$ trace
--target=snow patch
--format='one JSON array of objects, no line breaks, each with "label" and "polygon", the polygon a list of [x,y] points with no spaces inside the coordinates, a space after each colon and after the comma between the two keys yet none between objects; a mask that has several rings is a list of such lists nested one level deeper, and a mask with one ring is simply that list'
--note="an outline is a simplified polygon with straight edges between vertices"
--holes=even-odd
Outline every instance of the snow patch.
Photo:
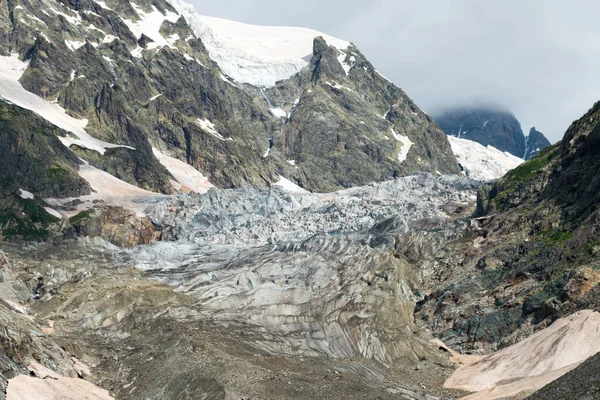
[{"label": "snow patch", "polygon": [[77,41],[73,41],[65,40],[65,43],[68,48],[72,51],[75,51],[81,47],[85,45],[85,42]]},{"label": "snow patch", "polygon": [[64,17],[68,22],[74,25],[80,25],[83,23],[79,14],[75,14],[76,16],[69,15],[59,11],[52,7],[49,7],[50,11],[51,11],[57,15]]},{"label": "snow patch", "polygon": [[[237,87],[231,80],[221,73],[220,76],[221,79],[225,82],[237,88]],[[200,63],[199,63],[200,65],[205,66]]]},{"label": "snow patch", "polygon": [[353,90],[345,86],[339,84],[335,82],[326,81],[325,83],[333,88],[337,89],[338,90],[343,90],[343,89],[353,92]]},{"label": "snow patch", "polygon": [[95,0],[95,3],[99,5],[103,8],[107,10],[111,10],[112,12],[112,9],[106,5],[107,4],[103,1],[97,0]]},{"label": "snow patch", "polygon": [[49,204],[56,207],[64,205],[71,202],[76,199],[82,202],[76,206],[76,211],[69,211],[65,217],[73,216],[80,211],[92,208],[96,205],[95,202],[102,201],[104,205],[120,206],[135,212],[139,216],[145,216],[144,212],[148,204],[140,200],[151,198],[166,198],[167,196],[147,191],[125,182],[117,178],[86,163],[79,166],[79,175],[88,182],[95,193],[77,198],[55,199],[49,198],[44,200]]},{"label": "snow patch", "polygon": [[153,148],[153,154],[158,160],[171,174],[181,186],[180,190],[186,191],[190,191],[202,194],[206,193],[209,189],[214,187],[202,173],[188,164],[173,157],[171,157],[161,152],[157,149]]},{"label": "snow patch", "polygon": [[411,141],[409,137],[398,134],[392,127],[391,131],[394,138],[398,141],[402,143],[402,147],[398,155],[398,159],[400,163],[404,162],[407,158],[411,147],[412,147],[413,143]]},{"label": "snow patch", "polygon": [[[160,34],[160,28],[165,20],[174,23],[179,19],[179,15],[168,11],[164,14],[159,11],[153,4],[152,7],[152,12],[148,13],[144,12],[144,10],[134,3],[130,3],[140,18],[136,21],[128,19],[122,19],[136,38],[140,38],[143,34],[154,41],[148,45],[148,49],[152,49],[163,46],[173,48],[171,42]],[[141,51],[136,48],[132,54],[136,57],[141,57]]]},{"label": "snow patch", "polygon": [[508,171],[515,168],[525,161],[507,152],[503,152],[491,146],[486,147],[473,141],[457,138],[453,136],[447,136],[453,151],[468,178],[476,180],[485,181],[489,181],[498,179],[505,175]]},{"label": "snow patch", "polygon": [[289,192],[296,193],[311,193],[305,189],[302,188],[297,185],[289,180],[281,176],[278,177],[280,178],[278,182],[273,184],[272,186],[276,186],[280,187]]},{"label": "snow patch", "polygon": [[346,76],[348,76],[352,67],[353,67],[356,62],[356,57],[353,55],[351,55],[348,62],[346,62],[347,54],[342,51],[340,51],[340,56],[338,56],[338,61],[344,70],[346,74]]},{"label": "snow patch", "polygon": [[48,207],[44,207],[44,210],[49,214],[59,219],[61,219],[63,218],[61,214],[57,211],[52,208]]},{"label": "snow patch", "polygon": [[281,118],[286,118],[288,117],[288,113],[284,110],[280,108],[271,108],[270,110],[274,116]]},{"label": "snow patch", "polygon": [[30,192],[23,189],[19,189],[19,196],[23,199],[33,200],[34,199],[34,195]]},{"label": "snow patch", "polygon": [[221,140],[224,141],[233,141],[233,139],[231,138],[224,138],[215,128],[214,124],[210,121],[206,119],[202,119],[198,118],[196,121],[198,124],[204,131],[209,133]]}]

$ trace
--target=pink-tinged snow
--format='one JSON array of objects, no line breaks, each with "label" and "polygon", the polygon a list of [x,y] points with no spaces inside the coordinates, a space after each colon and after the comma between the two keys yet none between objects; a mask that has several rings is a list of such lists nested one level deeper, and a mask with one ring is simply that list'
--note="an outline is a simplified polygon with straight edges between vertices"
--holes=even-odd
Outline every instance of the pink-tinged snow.
[{"label": "pink-tinged snow", "polygon": [[153,147],[153,153],[158,160],[173,176],[176,180],[178,184],[174,185],[180,190],[187,192],[191,191],[202,194],[206,193],[210,189],[214,187],[203,174],[188,164],[177,159],[169,156],[161,152],[157,149]]},{"label": "pink-tinged snow", "polygon": [[525,161],[509,153],[500,151],[493,147],[489,146],[486,147],[473,141],[458,138],[451,136],[447,136],[453,152],[461,165],[467,177],[475,180],[486,181],[496,180],[502,177],[509,171],[515,168]]},{"label": "pink-tinged snow", "polygon": [[259,87],[273,87],[277,81],[287,79],[300,71],[307,66],[312,56],[314,38],[322,35],[329,44],[341,50],[346,50],[350,43],[313,30],[304,28],[259,26],[252,25],[216,18],[198,15],[193,6],[181,0],[169,0],[178,12],[185,17],[188,23],[197,35],[201,38],[211,57],[219,66],[225,74],[237,82],[250,84]]},{"label": "pink-tinged snow", "polygon": [[6,400],[114,400],[107,391],[83,379],[60,376],[53,371],[33,361],[28,367],[32,375],[19,375],[9,380],[6,395]]},{"label": "pink-tinged snow", "polygon": [[[159,194],[144,190],[135,186],[120,180],[113,176],[90,165],[80,165],[79,175],[88,182],[95,193],[77,198],[83,203],[76,206],[77,211],[61,212],[64,217],[70,217],[76,214],[80,211],[92,208],[96,205],[94,202],[103,201],[98,204],[105,205],[120,206],[135,212],[139,216],[145,216],[144,210],[147,208],[147,204],[136,202],[136,200],[141,200],[154,197],[168,197]],[[50,206],[59,207],[75,200],[75,198],[59,199],[44,199]]]},{"label": "pink-tinged snow", "polygon": [[300,187],[286,178],[280,176],[280,178],[278,182],[273,184],[272,186],[277,186],[282,188],[286,191],[294,193],[311,193],[308,191]]},{"label": "pink-tinged snow", "polygon": [[557,379],[600,351],[600,313],[589,310],[585,310],[556,321],[549,327],[514,345],[485,357],[471,364],[460,367],[445,383],[445,387],[465,390],[477,393],[464,398],[471,400],[490,400],[512,396],[526,390],[536,390]]},{"label": "pink-tinged snow", "polygon": [[85,128],[88,122],[86,119],[76,119],[68,115],[59,105],[50,103],[38,96],[24,89],[20,84],[19,80],[28,66],[28,62],[23,62],[19,60],[17,54],[9,56],[0,56],[0,97],[20,107],[33,111],[49,122],[58,127],[72,133],[77,136],[58,137],[64,145],[68,147],[73,144],[93,150],[103,154],[107,148],[122,147],[127,147],[107,143],[94,138],[86,133]]},{"label": "pink-tinged snow", "polygon": [[392,127],[391,131],[394,138],[401,143],[402,143],[402,146],[398,155],[398,159],[400,163],[404,162],[407,158],[410,150],[413,144],[410,139],[406,136],[405,136],[398,134]]},{"label": "pink-tinged snow", "polygon": [[[155,6],[152,6],[152,11],[148,13],[144,12],[144,10],[132,2],[131,4],[140,18],[136,21],[128,19],[123,19],[123,21],[128,27],[135,37],[139,39],[143,34],[153,40],[146,48],[151,49],[161,47],[173,47],[173,44],[179,37],[167,39],[160,32],[160,28],[165,20],[174,23],[181,17],[178,14],[168,11],[164,14],[159,11]],[[138,47],[138,51],[133,55],[137,57],[141,56],[141,48]]]}]

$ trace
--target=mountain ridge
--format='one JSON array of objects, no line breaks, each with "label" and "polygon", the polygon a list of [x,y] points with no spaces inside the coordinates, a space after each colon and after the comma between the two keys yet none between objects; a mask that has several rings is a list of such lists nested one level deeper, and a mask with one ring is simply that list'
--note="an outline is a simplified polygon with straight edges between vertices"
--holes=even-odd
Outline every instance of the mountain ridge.
[{"label": "mountain ridge", "polygon": [[[27,5],[13,5],[18,22],[14,26],[13,42],[19,36],[20,58],[31,57],[20,80],[24,88],[63,107],[69,114],[90,121],[85,128],[92,137],[137,149],[120,152],[134,168],[117,172],[116,157],[93,157],[93,166],[125,178],[128,183],[164,193],[170,192],[169,177],[151,151],[152,147],[190,164],[218,187],[263,186],[275,182],[279,174],[311,190],[327,191],[387,179],[421,170],[457,173],[458,167],[448,144],[436,134],[437,127],[393,84],[378,75],[368,61],[348,42],[336,41],[337,45],[330,52],[328,43],[311,39],[306,46],[322,60],[317,63],[302,60],[306,74],[297,73],[268,92],[228,80],[210,56],[203,42],[170,4],[166,1],[127,3],[85,1],[73,5],[59,3],[48,12],[57,16],[54,20]],[[298,115],[287,125],[304,124],[298,111],[306,108],[306,104],[297,104],[302,96],[313,93],[324,104],[340,103],[332,114],[335,124],[313,123],[309,132],[321,131],[329,136],[338,131],[338,144],[316,157],[306,153],[315,151],[314,145],[304,149],[305,157],[311,156],[305,170],[299,153],[286,148],[286,142],[276,140],[293,113]],[[394,121],[374,123],[377,114],[384,115],[390,108],[406,102],[407,106]],[[327,161],[327,169],[343,168],[353,171],[348,179],[341,180],[341,176],[323,176],[323,160]],[[242,163],[242,175],[234,173],[229,165]],[[391,135],[391,128],[404,138],[405,146]],[[394,162],[400,152],[407,152],[408,160]],[[4,52],[15,44],[6,40],[1,46]],[[360,121],[354,116],[359,108],[365,114]],[[288,166],[292,158],[300,170]],[[280,118],[282,108],[287,108],[286,118]],[[148,170],[163,171],[154,177]],[[310,138],[303,132],[303,142]],[[361,58],[360,70],[355,64]],[[341,46],[351,46],[340,52]],[[414,113],[418,118],[406,118]]]}]

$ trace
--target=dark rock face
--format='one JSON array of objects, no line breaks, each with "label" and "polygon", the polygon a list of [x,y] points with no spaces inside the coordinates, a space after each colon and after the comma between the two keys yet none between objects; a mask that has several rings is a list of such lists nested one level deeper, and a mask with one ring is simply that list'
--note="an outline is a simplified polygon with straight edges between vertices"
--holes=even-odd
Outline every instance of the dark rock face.
[{"label": "dark rock face", "polygon": [[528,136],[525,138],[526,144],[526,149],[524,157],[525,160],[529,160],[537,155],[547,147],[551,146],[551,144],[544,134],[538,131],[533,127],[530,131]]},{"label": "dark rock face", "polygon": [[[387,180],[421,171],[447,173],[459,173],[459,168],[446,137],[433,121],[413,103],[403,91],[377,73],[373,67],[355,47],[348,47],[347,61],[351,66],[347,75],[338,60],[339,51],[327,45],[321,37],[314,40],[314,57],[308,69],[302,72],[297,79],[283,82],[276,87],[265,91],[265,95],[281,103],[298,94],[298,100],[280,132],[275,135],[273,154],[293,163],[295,167],[286,166],[285,174],[300,185],[314,191],[331,191],[351,186],[363,185],[375,181]],[[405,137],[412,143],[406,160],[399,161],[399,154],[405,145],[396,139],[396,134]]]},{"label": "dark rock face", "polygon": [[0,100],[0,130],[3,136],[0,146],[0,187],[3,192],[11,192],[21,188],[48,197],[73,197],[91,193],[87,182],[77,175],[79,161],[73,153],[63,146],[58,137],[67,135],[67,132],[61,130],[41,118],[34,113],[20,108]]},{"label": "dark rock face", "polygon": [[526,146],[525,139],[520,123],[512,113],[490,109],[478,109],[460,108],[443,112],[433,118],[446,134],[457,137],[475,141],[485,146],[490,145],[500,150],[508,152],[518,157],[523,158]]},{"label": "dark rock face", "polygon": [[[556,319],[582,309],[597,308],[600,303],[597,284],[600,267],[600,179],[597,172],[600,164],[600,104],[596,104],[586,115],[572,125],[561,142],[542,151],[539,155],[511,171],[494,185],[481,188],[478,199],[477,228],[472,233],[479,246],[473,254],[466,253],[453,272],[459,278],[450,284],[442,284],[435,289],[427,300],[420,305],[417,314],[444,339],[453,346],[468,351],[503,347],[514,343],[528,334],[536,327],[546,326]],[[459,245],[449,252],[457,254],[460,250]]]},{"label": "dark rock face", "polygon": [[[145,12],[174,13],[173,7],[166,0],[128,2],[106,1],[106,8],[92,1],[56,1],[51,10],[45,12],[41,0],[6,3],[0,15],[0,52],[17,51],[22,60],[31,61],[20,82],[25,88],[50,101],[55,100],[73,116],[89,120],[88,131],[93,136],[111,143],[134,147],[131,151],[120,150],[101,155],[72,147],[77,156],[133,185],[160,193],[171,193],[170,175],[153,156],[152,146],[165,150],[199,170],[217,187],[226,188],[249,186],[264,187],[277,180],[280,173],[310,190],[328,191],[384,180],[418,171],[459,173],[458,165],[449,145],[433,121],[417,108],[403,91],[379,75],[355,47],[349,48],[345,63],[352,64],[348,74],[338,58],[340,52],[318,37],[314,44],[314,56],[309,66],[299,74],[262,94],[257,88],[233,84],[225,79],[183,17],[177,20],[165,19],[159,33],[171,43],[163,47],[145,35],[135,36],[125,21],[138,21]],[[279,105],[296,102],[290,117],[283,121],[271,114],[265,96]],[[414,142],[405,162],[397,159],[403,145],[392,137],[392,129]],[[214,124],[217,135],[198,122],[207,120]],[[289,160],[296,160],[299,169],[290,167]],[[266,158],[267,149],[273,150]]]},{"label": "dark rock face", "polygon": [[[49,227],[59,220],[44,210],[45,203],[41,197],[52,197],[59,198],[80,196],[89,194],[91,190],[87,182],[78,175],[79,161],[73,153],[63,146],[58,138],[66,136],[67,132],[57,128],[33,113],[0,100],[0,130],[3,136],[0,145],[0,238],[12,238],[38,239],[46,237],[49,233]],[[22,189],[36,194],[33,199],[23,198],[19,195]]]}]

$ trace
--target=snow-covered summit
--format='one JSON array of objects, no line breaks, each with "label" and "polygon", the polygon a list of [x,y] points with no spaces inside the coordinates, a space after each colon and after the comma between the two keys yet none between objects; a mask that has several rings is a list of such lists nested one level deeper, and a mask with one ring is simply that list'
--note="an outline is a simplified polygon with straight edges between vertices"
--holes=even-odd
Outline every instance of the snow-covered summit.
[{"label": "snow-covered summit", "polygon": [[178,12],[185,17],[189,25],[202,40],[212,59],[216,61],[223,73],[229,76],[237,82],[250,84],[259,87],[273,87],[277,81],[287,79],[300,71],[309,63],[312,56],[314,38],[321,36],[326,40],[328,44],[344,51],[350,46],[349,42],[307,28],[285,27],[259,26],[199,15],[193,6],[181,0],[169,0]]}]

